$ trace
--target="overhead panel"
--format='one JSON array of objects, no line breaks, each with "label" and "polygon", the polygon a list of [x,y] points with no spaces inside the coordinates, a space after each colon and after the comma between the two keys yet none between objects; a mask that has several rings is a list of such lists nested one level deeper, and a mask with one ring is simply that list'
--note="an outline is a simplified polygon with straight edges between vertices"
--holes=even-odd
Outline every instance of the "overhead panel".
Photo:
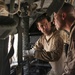
[{"label": "overhead panel", "polygon": [[53,12],[57,12],[62,6],[64,4],[64,0],[53,0],[49,7],[48,7],[47,11],[46,11],[49,16],[51,16]]}]

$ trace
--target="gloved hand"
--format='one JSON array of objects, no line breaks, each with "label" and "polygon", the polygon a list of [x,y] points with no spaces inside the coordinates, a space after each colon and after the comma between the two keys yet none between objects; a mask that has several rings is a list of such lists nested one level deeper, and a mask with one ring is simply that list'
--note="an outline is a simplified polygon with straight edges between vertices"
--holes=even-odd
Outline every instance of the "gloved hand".
[{"label": "gloved hand", "polygon": [[29,49],[31,50],[23,50],[23,55],[24,57],[29,56],[34,56],[35,50],[33,49]]}]

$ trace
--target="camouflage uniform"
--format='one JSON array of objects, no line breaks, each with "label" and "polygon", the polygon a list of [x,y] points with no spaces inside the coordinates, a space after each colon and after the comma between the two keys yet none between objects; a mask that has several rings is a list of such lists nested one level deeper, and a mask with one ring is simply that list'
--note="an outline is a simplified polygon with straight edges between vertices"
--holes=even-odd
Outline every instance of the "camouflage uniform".
[{"label": "camouflage uniform", "polygon": [[61,75],[75,75],[75,26],[74,24],[71,28],[70,37],[70,42],[68,52],[67,58],[67,62],[65,64],[65,72]]}]

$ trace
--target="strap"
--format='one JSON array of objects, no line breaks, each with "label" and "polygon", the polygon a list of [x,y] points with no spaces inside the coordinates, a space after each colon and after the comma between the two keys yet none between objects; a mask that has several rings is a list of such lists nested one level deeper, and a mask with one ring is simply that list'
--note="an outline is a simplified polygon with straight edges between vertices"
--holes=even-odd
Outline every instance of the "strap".
[{"label": "strap", "polygon": [[11,41],[11,47],[9,52],[6,58],[6,60],[11,58],[12,57],[14,53],[14,49],[13,45],[14,41],[14,35]]}]

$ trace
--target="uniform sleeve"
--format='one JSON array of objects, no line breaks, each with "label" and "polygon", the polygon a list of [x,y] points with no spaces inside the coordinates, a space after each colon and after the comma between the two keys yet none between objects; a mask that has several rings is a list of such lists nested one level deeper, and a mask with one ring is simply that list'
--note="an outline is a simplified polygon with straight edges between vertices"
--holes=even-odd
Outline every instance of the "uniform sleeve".
[{"label": "uniform sleeve", "polygon": [[42,40],[42,38],[43,40],[42,35],[36,42],[32,49],[37,50],[42,50],[43,49]]},{"label": "uniform sleeve", "polygon": [[36,58],[47,61],[58,61],[62,54],[63,48],[63,40],[58,36],[54,38],[53,39],[53,43],[52,47],[54,47],[50,49],[53,49],[49,51],[51,52],[46,52],[46,50],[44,50],[38,51],[40,50],[36,51],[35,52],[35,58]]}]

